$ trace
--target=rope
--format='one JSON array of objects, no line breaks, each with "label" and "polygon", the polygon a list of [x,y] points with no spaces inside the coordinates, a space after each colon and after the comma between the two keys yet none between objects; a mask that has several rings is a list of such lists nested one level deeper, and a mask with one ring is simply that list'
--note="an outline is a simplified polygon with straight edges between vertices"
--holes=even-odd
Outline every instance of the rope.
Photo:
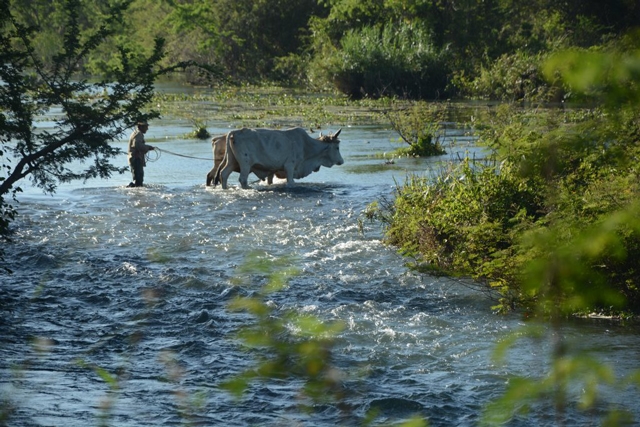
[{"label": "rope", "polygon": [[[160,151],[156,150],[151,150],[146,153],[145,154],[145,158],[146,162],[154,162],[158,160],[161,156]],[[153,156],[149,153],[152,153],[152,151],[155,155],[155,157],[151,157]]]},{"label": "rope", "polygon": [[[161,153],[165,153],[176,156],[181,157],[200,160],[205,160],[211,162],[214,160],[210,158],[206,158],[190,156],[172,152],[167,150],[161,149],[156,146],[155,149],[150,151],[146,153],[146,160],[150,162],[154,162],[158,160],[160,157]],[[157,152],[155,158],[151,158],[148,154],[152,152]]]}]

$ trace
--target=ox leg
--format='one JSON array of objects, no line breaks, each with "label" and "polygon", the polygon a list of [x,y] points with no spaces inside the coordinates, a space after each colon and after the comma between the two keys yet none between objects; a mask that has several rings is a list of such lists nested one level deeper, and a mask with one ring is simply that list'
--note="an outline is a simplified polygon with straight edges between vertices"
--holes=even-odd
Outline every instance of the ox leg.
[{"label": "ox leg", "polygon": [[228,178],[234,170],[234,164],[233,160],[227,157],[224,163],[218,167],[215,178],[215,182],[220,181],[223,189],[228,189]]},{"label": "ox leg", "polygon": [[294,178],[293,180],[294,172],[294,168],[292,167],[289,167],[285,168],[286,173],[287,185],[287,186],[291,186],[294,185]]},{"label": "ox leg", "polygon": [[219,174],[223,190],[228,188],[228,178],[232,171],[232,167],[231,169],[227,163],[222,169]]},{"label": "ox leg", "polygon": [[215,182],[221,181],[223,190],[228,188],[228,178],[232,172],[240,170],[236,159],[229,147],[227,145],[227,150],[224,159],[218,167],[215,178]]},{"label": "ox leg", "polygon": [[220,164],[216,169],[214,175],[213,181],[213,185],[214,187],[221,182],[221,172],[224,166],[225,165]]},{"label": "ox leg", "polygon": [[248,177],[249,173],[245,172],[247,171],[240,171],[240,176],[239,180],[242,188],[244,189],[248,189],[249,188],[248,183]]},{"label": "ox leg", "polygon": [[219,180],[217,179],[218,175],[218,168],[214,167],[214,168],[210,170],[207,174],[206,181],[206,186],[210,186],[215,179],[216,182],[214,182],[214,187],[218,182]]},{"label": "ox leg", "polygon": [[224,158],[220,160],[216,160],[212,169],[209,174],[212,174],[213,186],[217,186],[220,182],[220,174],[223,167],[226,162],[225,163],[225,158]]},{"label": "ox leg", "polygon": [[269,185],[273,184],[273,179],[274,175],[273,173],[269,173],[267,177],[267,184]]}]

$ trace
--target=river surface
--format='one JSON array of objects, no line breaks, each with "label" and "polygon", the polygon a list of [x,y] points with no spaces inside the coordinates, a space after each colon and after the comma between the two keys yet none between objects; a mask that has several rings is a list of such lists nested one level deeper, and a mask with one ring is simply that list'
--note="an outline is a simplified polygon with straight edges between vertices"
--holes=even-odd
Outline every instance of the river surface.
[{"label": "river surface", "polygon": [[[13,243],[6,245],[6,264],[14,273],[0,275],[0,395],[11,426],[137,426],[360,425],[375,410],[375,423],[394,423],[418,414],[434,426],[476,426],[484,406],[504,393],[511,374],[537,378],[548,370],[550,339],[520,341],[502,365],[491,359],[497,340],[524,325],[521,314],[495,315],[487,297],[458,281],[416,274],[405,268],[405,260],[381,242],[381,225],[365,221],[363,212],[372,201],[390,197],[409,172],[426,176],[439,168],[439,162],[465,152],[482,154],[466,136],[452,132],[447,155],[432,160],[396,159],[392,165],[373,155],[394,150],[397,135],[382,126],[343,127],[340,140],[345,165],[322,169],[288,188],[280,180],[271,186],[253,180],[251,190],[238,189],[237,174],[230,176],[230,190],[203,186],[210,164],[211,152],[210,142],[184,139],[190,125],[179,121],[155,122],[147,133],[148,142],[166,151],[146,168],[145,188],[128,189],[129,173],[106,180],[61,185],[55,195],[47,197],[24,181]],[[220,388],[220,384],[256,364],[256,353],[244,350],[234,333],[253,318],[229,309],[233,297],[255,295],[265,283],[264,273],[249,274],[240,284],[234,280],[251,253],[266,259],[284,260],[299,271],[283,289],[266,297],[276,316],[290,310],[345,324],[332,349],[332,363],[343,375],[343,402],[316,404],[310,412],[300,408],[302,380],[292,377],[253,383],[239,401]],[[603,319],[565,324],[559,332],[571,344],[610,364],[619,377],[639,368],[640,336],[636,329]],[[528,416],[514,419],[510,425],[596,425],[611,403],[628,409],[640,420],[637,388],[602,387],[603,403],[585,414],[570,403],[559,421],[550,402],[534,405]],[[220,123],[208,126],[212,133],[228,131],[229,124]],[[583,391],[579,386],[570,392],[579,397]],[[125,140],[115,144],[127,151]],[[125,154],[117,162],[126,166]]]}]

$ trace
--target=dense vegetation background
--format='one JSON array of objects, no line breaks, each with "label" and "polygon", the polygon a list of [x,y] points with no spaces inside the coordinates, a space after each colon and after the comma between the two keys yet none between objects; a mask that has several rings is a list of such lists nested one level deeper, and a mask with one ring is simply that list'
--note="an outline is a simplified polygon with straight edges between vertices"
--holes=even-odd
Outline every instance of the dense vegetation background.
[{"label": "dense vegetation background", "polygon": [[[589,50],[607,49],[640,21],[640,3],[633,0],[570,0],[559,2],[548,0],[515,1],[510,0],[134,0],[122,21],[120,33],[81,64],[82,70],[92,75],[108,71],[116,44],[124,43],[140,55],[153,51],[155,38],[162,37],[166,42],[165,65],[192,60],[218,67],[231,82],[241,83],[272,82],[320,89],[335,88],[354,98],[392,95],[415,98],[479,97],[506,100],[559,100],[568,94],[560,87],[554,87],[543,79],[540,67],[546,58],[555,51],[572,47]],[[49,57],[62,45],[65,23],[62,1],[25,0],[11,3],[16,15],[23,22],[41,27],[34,46],[43,59]],[[81,26],[90,27],[104,17],[109,2],[104,0],[82,0]],[[205,83],[204,76],[192,70],[185,76],[192,83]]]}]

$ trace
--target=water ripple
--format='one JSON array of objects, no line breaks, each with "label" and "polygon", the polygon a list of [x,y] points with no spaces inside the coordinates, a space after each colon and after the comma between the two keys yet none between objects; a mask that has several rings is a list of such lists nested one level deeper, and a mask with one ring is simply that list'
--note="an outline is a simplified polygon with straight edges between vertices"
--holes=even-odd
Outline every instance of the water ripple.
[{"label": "water ripple", "polygon": [[[1,278],[0,294],[0,388],[18,406],[11,425],[90,425],[103,415],[109,424],[126,426],[183,425],[186,421],[195,425],[358,425],[372,408],[380,414],[379,422],[394,422],[419,413],[434,426],[474,426],[483,405],[504,391],[508,370],[527,374],[543,370],[544,347],[524,344],[510,368],[493,366],[491,354],[496,338],[522,323],[516,316],[501,318],[492,314],[485,299],[452,281],[408,273],[400,256],[380,242],[381,229],[358,221],[371,196],[391,191],[392,186],[373,187],[353,181],[342,183],[302,183],[292,188],[279,185],[225,191],[192,184],[181,188],[153,184],[141,190],[118,187],[80,187],[58,198],[29,197],[21,205],[14,240],[5,257],[16,273]],[[239,286],[233,279],[251,252],[285,261],[300,271],[282,290],[268,297],[275,316],[292,309],[346,325],[336,341],[333,364],[345,373],[343,405],[318,404],[310,414],[300,410],[300,379],[285,379],[253,384],[239,402],[220,389],[222,382],[256,363],[255,354],[243,351],[234,335],[253,318],[227,309],[234,297],[255,295],[266,280],[264,273],[248,274]],[[603,334],[601,328],[586,331],[576,326],[576,334],[600,349],[603,342],[625,355],[618,366],[634,367],[639,335]],[[569,425],[580,425],[586,419],[571,412]],[[117,391],[111,388],[101,369],[117,380]],[[632,400],[627,394],[617,399]]]}]

